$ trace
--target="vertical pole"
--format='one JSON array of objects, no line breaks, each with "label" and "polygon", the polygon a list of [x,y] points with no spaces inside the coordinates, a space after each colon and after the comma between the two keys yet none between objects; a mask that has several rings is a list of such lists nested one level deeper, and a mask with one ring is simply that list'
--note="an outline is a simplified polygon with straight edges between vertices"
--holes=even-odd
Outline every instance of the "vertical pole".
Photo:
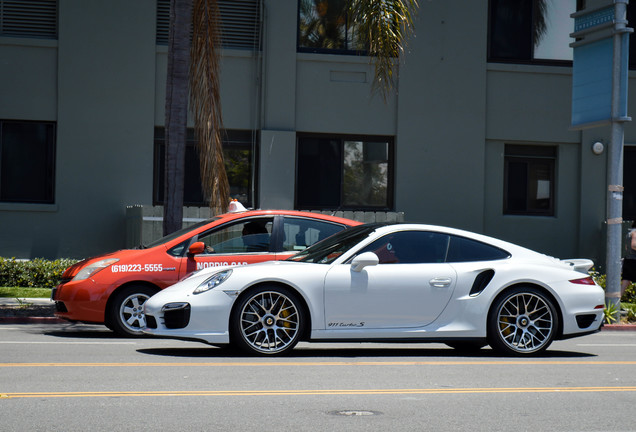
[{"label": "vertical pole", "polygon": [[607,251],[606,264],[607,268],[606,289],[606,306],[612,305],[615,312],[614,318],[617,322],[620,317],[621,253],[622,228],[623,170],[624,123],[626,114],[621,112],[621,94],[627,90],[622,88],[621,70],[622,62],[622,42],[623,34],[620,30],[626,27],[626,0],[615,0],[615,17],[616,21],[613,38],[613,56],[611,140],[608,147],[607,183],[608,187],[607,196]]}]

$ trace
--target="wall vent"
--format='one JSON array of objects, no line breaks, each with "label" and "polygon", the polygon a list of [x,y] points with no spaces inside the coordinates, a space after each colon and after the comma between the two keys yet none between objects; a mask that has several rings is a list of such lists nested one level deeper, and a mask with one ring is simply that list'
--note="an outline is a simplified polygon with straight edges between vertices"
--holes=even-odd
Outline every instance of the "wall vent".
[{"label": "wall vent", "polygon": [[[220,13],[221,31],[221,43],[223,48],[243,49],[254,50],[260,50],[260,0],[218,0],[218,4]],[[169,29],[170,0],[157,0],[157,29],[156,40],[158,45],[168,45]]]},{"label": "wall vent", "polygon": [[0,0],[0,36],[19,37],[25,37],[47,39],[57,39],[58,6],[56,0]]}]

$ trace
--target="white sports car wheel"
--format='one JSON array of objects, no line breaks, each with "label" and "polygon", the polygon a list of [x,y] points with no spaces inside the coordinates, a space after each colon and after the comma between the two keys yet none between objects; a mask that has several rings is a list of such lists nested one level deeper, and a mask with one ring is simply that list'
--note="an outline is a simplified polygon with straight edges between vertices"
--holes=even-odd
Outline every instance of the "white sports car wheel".
[{"label": "white sports car wheel", "polygon": [[282,287],[262,287],[244,297],[234,310],[231,325],[231,340],[241,349],[252,353],[268,355],[280,354],[290,351],[298,342],[304,327],[304,318],[301,304],[294,293]]},{"label": "white sports car wheel", "polygon": [[509,292],[496,300],[491,310],[488,322],[488,336],[490,345],[495,349],[507,354],[520,355],[536,354],[546,350],[553,340],[558,327],[559,319],[555,308],[551,300],[538,289],[531,287],[519,287]]}]

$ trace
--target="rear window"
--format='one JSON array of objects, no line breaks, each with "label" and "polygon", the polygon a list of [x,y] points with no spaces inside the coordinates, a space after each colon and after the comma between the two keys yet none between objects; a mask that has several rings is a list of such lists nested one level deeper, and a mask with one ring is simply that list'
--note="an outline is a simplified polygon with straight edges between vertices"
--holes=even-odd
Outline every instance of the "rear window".
[{"label": "rear window", "polygon": [[506,259],[510,257],[509,253],[496,247],[474,240],[462,237],[455,236],[451,236],[446,262],[459,262],[482,261],[488,261]]}]

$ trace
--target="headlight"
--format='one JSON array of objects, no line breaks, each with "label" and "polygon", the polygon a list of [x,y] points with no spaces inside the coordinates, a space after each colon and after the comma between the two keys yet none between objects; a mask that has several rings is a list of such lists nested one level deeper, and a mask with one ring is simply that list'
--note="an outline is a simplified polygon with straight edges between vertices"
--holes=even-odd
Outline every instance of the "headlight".
[{"label": "headlight", "polygon": [[214,288],[222,283],[231,275],[232,271],[233,270],[229,269],[216,273],[207,279],[196,288],[193,292],[193,294],[199,294],[210,290]]},{"label": "headlight", "polygon": [[119,261],[119,259],[115,258],[109,258],[111,259],[106,259],[98,261],[87,266],[80,270],[77,275],[72,279],[75,281],[84,280],[92,276],[96,273],[106,268]]}]

